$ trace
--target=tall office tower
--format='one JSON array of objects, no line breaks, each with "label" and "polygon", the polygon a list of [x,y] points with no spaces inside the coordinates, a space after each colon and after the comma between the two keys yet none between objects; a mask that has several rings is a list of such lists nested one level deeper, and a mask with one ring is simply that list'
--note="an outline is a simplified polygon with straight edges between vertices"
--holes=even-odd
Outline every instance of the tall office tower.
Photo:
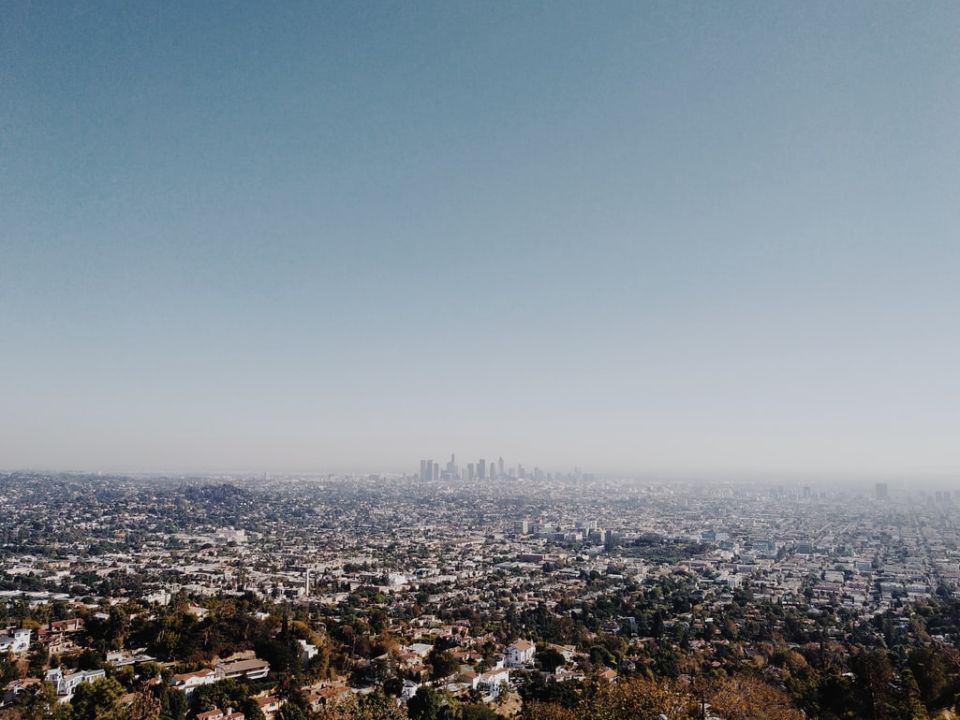
[{"label": "tall office tower", "polygon": [[419,475],[421,483],[426,480],[427,469],[426,469],[428,460],[422,459],[420,461],[420,473]]},{"label": "tall office tower", "polygon": [[467,480],[472,482],[475,478],[475,467],[474,463],[468,463],[467,468]]},{"label": "tall office tower", "polygon": [[502,456],[500,456],[498,462],[498,476],[503,479],[504,476],[504,460]]},{"label": "tall office tower", "polygon": [[877,499],[886,499],[888,496],[888,488],[886,483],[877,483],[875,487],[875,495]]},{"label": "tall office tower", "polygon": [[439,481],[440,477],[440,467],[439,462],[432,462],[432,478],[434,482]]},{"label": "tall office tower", "polygon": [[447,471],[451,478],[455,477],[456,471],[455,454],[452,453],[449,461],[447,467]]},{"label": "tall office tower", "polygon": [[482,480],[486,479],[486,464],[485,459],[480,458],[478,462],[478,467],[477,471],[478,475],[478,479]]},{"label": "tall office tower", "polygon": [[525,478],[525,471],[522,465],[518,463],[517,470],[517,478],[521,479]]}]

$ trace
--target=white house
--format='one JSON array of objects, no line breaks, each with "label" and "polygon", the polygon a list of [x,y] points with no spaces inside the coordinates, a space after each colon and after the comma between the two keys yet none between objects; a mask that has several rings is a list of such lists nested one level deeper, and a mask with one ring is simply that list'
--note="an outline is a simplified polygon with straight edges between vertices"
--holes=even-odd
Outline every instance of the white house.
[{"label": "white house", "polygon": [[32,634],[32,630],[20,628],[12,631],[8,630],[0,636],[0,653],[5,654],[11,652],[15,654],[26,652],[29,648]]},{"label": "white house", "polygon": [[533,661],[535,654],[535,645],[525,640],[518,640],[507,647],[505,653],[506,665],[509,667],[519,667],[527,664]]},{"label": "white house", "polygon": [[222,662],[216,666],[216,670],[222,679],[233,679],[244,677],[251,680],[262,679],[268,675],[270,667],[268,662],[255,658],[250,659],[244,659],[228,662]]},{"label": "white house", "polygon": [[476,687],[482,692],[495,698],[499,696],[503,688],[509,684],[509,670],[505,668],[499,668],[480,674],[477,678]]},{"label": "white house", "polygon": [[105,671],[101,669],[97,670],[82,670],[72,673],[64,674],[61,668],[53,668],[46,673],[45,680],[54,685],[59,702],[69,702],[78,686],[84,683],[92,683],[106,676]]},{"label": "white house", "polygon": [[414,653],[424,659],[433,649],[433,645],[425,643],[414,643],[402,649]]},{"label": "white house", "polygon": [[305,665],[309,663],[319,652],[318,647],[302,639],[297,639],[301,649],[301,662]]},{"label": "white house", "polygon": [[174,675],[171,679],[171,683],[173,687],[189,695],[198,687],[215,683],[223,677],[218,672],[212,669],[204,669],[199,671]]},{"label": "white house", "polygon": [[153,661],[157,659],[144,653],[146,647],[132,651],[112,651],[107,653],[106,658],[106,662],[113,667],[118,668],[134,665],[140,663]]},{"label": "white house", "polygon": [[225,711],[220,710],[217,706],[211,710],[196,714],[196,720],[245,720],[245,715],[240,712],[235,712],[231,706]]},{"label": "white house", "polygon": [[150,604],[154,603],[165,606],[169,604],[172,598],[171,594],[167,590],[160,589],[144,596],[143,599],[146,603]]},{"label": "white house", "polygon": [[227,679],[235,679],[243,677],[252,680],[263,679],[268,675],[270,667],[268,662],[255,658],[251,658],[219,663],[215,668],[208,668],[194,672],[175,675],[170,679],[173,687],[189,695],[198,687],[215,683]]},{"label": "white house", "polygon": [[408,701],[415,696],[421,684],[419,684],[404,678],[400,697],[403,701]]}]

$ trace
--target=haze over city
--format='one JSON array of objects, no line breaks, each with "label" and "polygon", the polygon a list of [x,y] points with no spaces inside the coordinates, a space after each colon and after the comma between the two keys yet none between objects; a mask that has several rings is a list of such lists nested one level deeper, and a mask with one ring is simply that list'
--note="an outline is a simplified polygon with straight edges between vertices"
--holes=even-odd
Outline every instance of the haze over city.
[{"label": "haze over city", "polygon": [[4,5],[0,38],[0,467],[143,471],[415,470],[419,457],[498,455],[547,468],[649,474],[953,477],[960,469],[955,434],[960,418],[960,338],[952,326],[960,295],[960,46],[956,3],[604,3],[601,11],[588,3],[82,3],[69,6],[13,2]]},{"label": "haze over city", "polygon": [[362,0],[204,0],[0,1],[0,720],[960,720],[960,332],[960,3],[748,0]]}]

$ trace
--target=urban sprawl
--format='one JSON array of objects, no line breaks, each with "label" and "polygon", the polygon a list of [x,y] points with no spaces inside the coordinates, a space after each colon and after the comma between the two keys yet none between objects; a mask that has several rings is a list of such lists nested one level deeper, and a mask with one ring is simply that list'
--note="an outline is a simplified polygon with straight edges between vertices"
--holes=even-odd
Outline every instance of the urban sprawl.
[{"label": "urban sprawl", "polygon": [[68,474],[11,473],[0,475],[0,666],[3,677],[1,719],[118,720],[497,720],[749,718],[953,718],[960,690],[960,493],[899,483],[822,484],[614,479],[582,472],[556,473],[482,458],[460,467],[453,456],[444,464],[426,459],[409,475],[134,477]]}]

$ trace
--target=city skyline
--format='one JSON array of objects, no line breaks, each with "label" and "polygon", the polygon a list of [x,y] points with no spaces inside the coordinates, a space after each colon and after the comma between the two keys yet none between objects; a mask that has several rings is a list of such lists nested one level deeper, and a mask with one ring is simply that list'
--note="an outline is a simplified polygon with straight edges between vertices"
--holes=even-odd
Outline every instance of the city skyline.
[{"label": "city skyline", "polygon": [[0,16],[0,720],[947,720],[960,718],[960,346],[952,321],[960,302],[960,3],[754,0],[523,0],[313,0],[205,2],[186,0],[7,1]]},{"label": "city skyline", "polygon": [[[802,720],[806,718],[936,718],[955,713],[960,676],[955,664],[960,598],[960,492],[889,486],[882,482],[855,489],[832,485],[787,487],[772,483],[646,483],[568,478],[450,484],[419,481],[414,472],[392,483],[371,475],[318,483],[294,477],[270,479],[268,487],[251,478],[148,478],[0,472],[0,506],[7,521],[0,530],[0,606],[8,620],[0,628],[0,662],[9,677],[0,715],[18,719],[24,706],[45,720],[86,720],[92,692],[97,707],[114,717],[169,720],[437,720],[436,706],[450,706],[452,720],[537,720],[651,717],[651,708],[677,720],[700,720],[707,701],[711,720]],[[885,712],[875,712],[878,687]]]},{"label": "city skyline", "polygon": [[956,477],[960,469],[953,429],[960,424],[960,343],[950,321],[960,302],[960,177],[958,4],[609,3],[600,12],[586,4],[318,3],[203,5],[183,2],[93,3],[75,7],[11,2],[0,25],[0,468],[147,472],[340,470],[409,472],[412,459],[453,447],[478,458],[485,448],[553,468],[656,475]]}]

